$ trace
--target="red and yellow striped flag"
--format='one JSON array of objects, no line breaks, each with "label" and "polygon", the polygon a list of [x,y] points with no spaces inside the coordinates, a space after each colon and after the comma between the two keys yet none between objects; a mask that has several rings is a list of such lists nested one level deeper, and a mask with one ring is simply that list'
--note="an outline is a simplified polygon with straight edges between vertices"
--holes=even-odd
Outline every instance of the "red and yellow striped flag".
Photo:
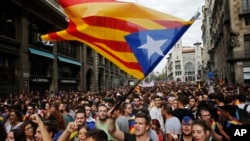
[{"label": "red and yellow striped flag", "polygon": [[63,8],[69,20],[69,24],[67,29],[58,32],[46,34],[42,36],[42,40],[49,40],[53,41],[58,40],[74,40],[82,42],[88,45],[97,52],[105,57],[129,74],[136,78],[141,79],[145,78],[155,67],[170,50],[198,16],[194,16],[190,21],[186,21],[167,14],[163,13],[129,2],[123,2],[112,0],[57,0]]}]

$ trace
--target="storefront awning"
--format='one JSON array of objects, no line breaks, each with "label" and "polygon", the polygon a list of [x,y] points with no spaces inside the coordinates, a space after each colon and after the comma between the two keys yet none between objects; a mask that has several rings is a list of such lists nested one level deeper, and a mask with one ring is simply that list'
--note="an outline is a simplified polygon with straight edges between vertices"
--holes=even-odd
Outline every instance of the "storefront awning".
[{"label": "storefront awning", "polygon": [[28,48],[30,52],[30,53],[41,56],[46,57],[51,59],[55,59],[54,55],[50,53],[42,51],[32,48]]},{"label": "storefront awning", "polygon": [[81,63],[78,61],[67,58],[59,56],[58,57],[59,61],[72,64],[76,65],[81,66]]}]

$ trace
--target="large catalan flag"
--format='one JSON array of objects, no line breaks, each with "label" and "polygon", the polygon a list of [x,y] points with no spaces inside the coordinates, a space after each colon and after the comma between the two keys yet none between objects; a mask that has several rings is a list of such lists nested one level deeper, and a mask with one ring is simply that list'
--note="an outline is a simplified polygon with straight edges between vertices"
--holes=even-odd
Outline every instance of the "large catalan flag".
[{"label": "large catalan flag", "polygon": [[59,40],[74,40],[82,42],[86,44],[105,57],[129,74],[136,78],[141,80],[147,76],[170,50],[195,20],[197,16],[195,16],[189,21],[185,21],[176,17],[141,6],[134,3],[111,0],[58,0],[59,4],[62,6],[69,21],[68,28],[59,32],[51,33],[42,36],[42,40],[49,40],[54,41]]}]

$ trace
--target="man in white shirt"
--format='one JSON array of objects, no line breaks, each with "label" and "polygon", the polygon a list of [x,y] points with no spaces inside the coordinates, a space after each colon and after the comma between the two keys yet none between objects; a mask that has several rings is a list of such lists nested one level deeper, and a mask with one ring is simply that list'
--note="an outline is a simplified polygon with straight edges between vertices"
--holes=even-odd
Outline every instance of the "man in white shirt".
[{"label": "man in white shirt", "polygon": [[154,106],[150,109],[150,113],[151,119],[156,119],[160,122],[161,128],[164,132],[164,123],[162,113],[161,111],[162,101],[161,97],[157,95],[155,95],[153,99],[154,101]]}]

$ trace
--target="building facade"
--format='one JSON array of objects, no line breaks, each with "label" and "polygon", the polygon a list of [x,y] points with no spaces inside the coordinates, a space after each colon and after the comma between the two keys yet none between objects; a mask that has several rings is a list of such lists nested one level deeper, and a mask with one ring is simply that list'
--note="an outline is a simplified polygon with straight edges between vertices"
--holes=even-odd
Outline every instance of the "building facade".
[{"label": "building facade", "polygon": [[169,55],[166,66],[167,77],[167,81],[173,81],[171,80],[178,82],[182,81],[183,82],[194,83],[197,81],[202,81],[202,74],[203,76],[202,67],[202,50],[201,43],[195,43],[193,47],[182,46],[182,45],[181,41],[178,41],[172,49],[170,54]]},{"label": "building facade", "polygon": [[68,23],[62,10],[56,2],[55,0],[45,0],[41,1],[33,0],[28,1],[24,0],[17,1],[13,0],[2,0],[0,3],[0,81],[0,97],[7,96],[11,94],[16,95],[22,93],[38,92],[43,93],[46,91],[55,93],[61,90],[78,90],[83,91],[94,90],[98,90],[116,87],[117,86],[126,85],[126,78],[133,79],[109,61],[86,45],[82,43],[74,41],[44,42],[40,40],[40,35],[61,30],[66,28]]},{"label": "building facade", "polygon": [[208,51],[210,58],[209,62],[206,67],[210,69],[215,75],[215,79],[223,79],[227,83],[250,83],[250,0],[206,0],[206,4],[203,9],[204,18],[202,27],[203,33],[203,40],[204,46]]}]

